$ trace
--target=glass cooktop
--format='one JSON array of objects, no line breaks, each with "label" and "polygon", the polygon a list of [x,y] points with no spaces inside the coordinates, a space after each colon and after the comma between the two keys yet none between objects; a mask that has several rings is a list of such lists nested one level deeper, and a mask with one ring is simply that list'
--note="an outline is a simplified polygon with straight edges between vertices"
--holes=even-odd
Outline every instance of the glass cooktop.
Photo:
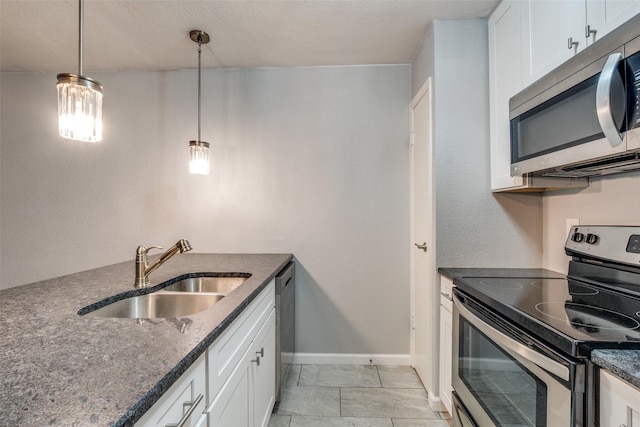
[{"label": "glass cooktop", "polygon": [[477,278],[463,277],[455,281],[461,291],[474,297],[525,329],[558,348],[577,357],[587,356],[593,348],[640,348],[640,295],[610,289],[571,279],[537,278]]}]

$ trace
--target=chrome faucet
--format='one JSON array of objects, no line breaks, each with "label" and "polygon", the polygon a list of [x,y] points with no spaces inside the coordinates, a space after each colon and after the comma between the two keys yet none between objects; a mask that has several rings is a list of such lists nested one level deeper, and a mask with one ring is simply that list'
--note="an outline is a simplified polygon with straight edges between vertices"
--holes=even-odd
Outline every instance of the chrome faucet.
[{"label": "chrome faucet", "polygon": [[163,249],[162,247],[156,246],[146,247],[142,245],[137,248],[135,263],[136,274],[134,286],[136,288],[146,288],[149,283],[148,275],[156,269],[171,257],[178,253],[183,253],[191,250],[192,248],[187,240],[182,239],[166,251],[151,265],[148,264],[148,251],[152,249]]}]

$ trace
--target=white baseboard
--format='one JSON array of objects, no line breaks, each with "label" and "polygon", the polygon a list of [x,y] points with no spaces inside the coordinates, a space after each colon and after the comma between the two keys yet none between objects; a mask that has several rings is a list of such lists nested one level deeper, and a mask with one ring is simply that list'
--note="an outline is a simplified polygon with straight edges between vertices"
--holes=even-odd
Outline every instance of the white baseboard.
[{"label": "white baseboard", "polygon": [[410,356],[407,354],[356,354],[334,353],[295,353],[293,360],[293,364],[329,364],[352,365],[381,365],[410,366]]}]

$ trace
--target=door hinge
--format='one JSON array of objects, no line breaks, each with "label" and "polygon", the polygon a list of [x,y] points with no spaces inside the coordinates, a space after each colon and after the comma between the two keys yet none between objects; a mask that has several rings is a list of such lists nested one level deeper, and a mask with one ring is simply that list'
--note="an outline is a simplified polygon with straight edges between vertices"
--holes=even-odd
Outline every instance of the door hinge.
[{"label": "door hinge", "polygon": [[415,144],[415,135],[412,131],[409,136],[409,140],[410,146],[414,146]]}]

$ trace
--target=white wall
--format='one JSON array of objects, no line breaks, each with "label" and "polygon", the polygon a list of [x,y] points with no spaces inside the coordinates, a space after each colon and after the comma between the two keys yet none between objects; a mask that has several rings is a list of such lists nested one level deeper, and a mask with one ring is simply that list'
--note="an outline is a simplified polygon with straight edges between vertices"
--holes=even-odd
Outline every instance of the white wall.
[{"label": "white wall", "polygon": [[559,192],[548,192],[544,194],[543,201],[544,245],[543,260],[545,268],[563,273],[567,273],[569,257],[564,254],[564,246],[567,236],[567,219],[579,219],[581,225],[629,225],[640,226],[640,196],[638,192],[640,185],[640,172],[591,179],[590,187],[582,190],[567,190]]},{"label": "white wall", "polygon": [[298,350],[302,352],[369,353],[409,353],[408,267],[408,107],[410,99],[410,66],[391,66],[229,70],[203,71],[203,139],[212,143],[212,175],[205,177],[187,174],[188,140],[196,138],[196,71],[90,73],[104,85],[105,141],[94,145],[65,140],[57,136],[55,74],[3,73],[1,79],[1,266],[1,289],[131,259],[138,244],[169,246],[181,237],[189,239],[195,252],[262,252],[293,253],[298,260]]},{"label": "white wall", "polygon": [[522,194],[495,194],[490,191],[489,115],[488,96],[488,40],[486,19],[435,21],[428,30],[423,45],[412,65],[412,93],[416,92],[431,74],[434,84],[434,131],[436,170],[436,192],[437,264],[440,267],[540,267],[542,263],[542,203],[540,195]]},{"label": "white wall", "polygon": [[[412,64],[411,87],[414,95],[430,76],[433,81],[433,130],[435,149],[436,223],[436,267],[540,267],[542,262],[542,204],[540,195],[493,194],[490,189],[488,62],[488,37],[486,19],[469,20],[435,21],[427,30],[422,47]],[[428,307],[415,307],[431,311],[435,316],[429,339],[434,349],[439,345],[438,315],[439,311],[439,283],[434,280]],[[422,378],[434,405],[439,393],[438,376],[439,365],[437,351],[430,363],[430,378]]]}]

